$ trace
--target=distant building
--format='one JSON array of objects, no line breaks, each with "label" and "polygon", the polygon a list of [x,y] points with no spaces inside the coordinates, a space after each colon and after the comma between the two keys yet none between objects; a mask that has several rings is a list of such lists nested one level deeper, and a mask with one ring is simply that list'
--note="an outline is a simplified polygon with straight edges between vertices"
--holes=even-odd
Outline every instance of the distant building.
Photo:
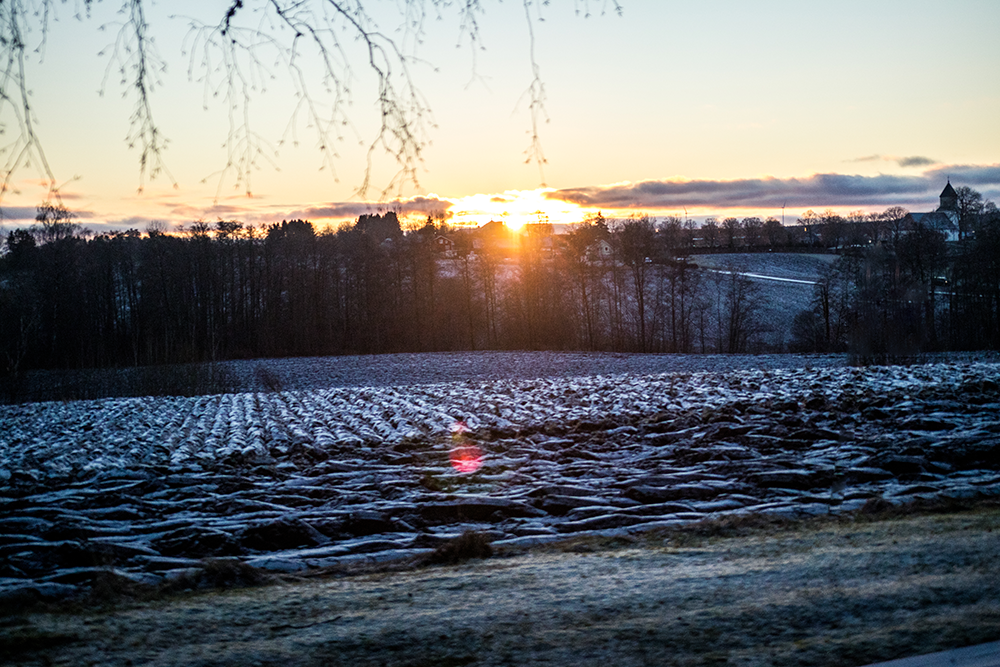
[{"label": "distant building", "polygon": [[437,234],[434,239],[434,246],[436,251],[442,254],[446,257],[450,258],[455,256],[455,244],[453,240],[442,234]]},{"label": "distant building", "polygon": [[939,206],[935,211],[926,213],[916,212],[909,213],[904,221],[905,228],[912,229],[919,225],[938,232],[944,235],[946,241],[959,241],[959,226],[958,195],[949,180],[939,198]]},{"label": "distant building", "polygon": [[587,256],[591,261],[608,259],[612,257],[613,253],[613,247],[607,239],[599,238],[587,248]]}]

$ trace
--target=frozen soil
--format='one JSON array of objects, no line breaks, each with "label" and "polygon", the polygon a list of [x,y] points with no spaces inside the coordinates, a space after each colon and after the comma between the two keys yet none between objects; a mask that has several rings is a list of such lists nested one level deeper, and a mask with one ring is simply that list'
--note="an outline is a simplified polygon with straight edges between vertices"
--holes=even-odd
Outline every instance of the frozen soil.
[{"label": "frozen soil", "polygon": [[[787,519],[846,514],[873,504],[891,506],[929,500],[971,501],[1000,495],[1000,363],[958,357],[910,366],[817,365],[814,357],[758,357],[750,368],[744,358],[732,358],[733,369],[692,370],[714,359],[649,355],[590,357],[602,372],[587,374],[567,360],[567,374],[539,375],[549,355],[451,355],[452,366],[468,361],[470,380],[422,384],[322,386],[323,371],[338,360],[317,364],[311,387],[188,397],[113,398],[70,402],[44,402],[0,407],[0,609],[83,596],[112,576],[146,587],[201,585],[220,561],[249,572],[294,574],[347,565],[424,557],[469,529],[479,532],[497,548],[533,545],[573,537],[622,535],[719,519],[761,516]],[[605,375],[618,359],[632,370]],[[459,419],[470,429],[458,436],[452,430]],[[671,363],[673,372],[640,371]],[[503,371],[481,375],[484,365]]]},{"label": "frozen soil", "polygon": [[192,396],[202,394],[315,390],[342,387],[377,387],[421,384],[631,374],[718,372],[733,370],[797,368],[806,365],[816,368],[843,366],[848,363],[845,355],[721,355],[635,354],[588,352],[481,352],[407,353],[224,361],[213,364],[199,364],[71,371],[31,371],[18,391],[21,402],[159,395]]},{"label": "frozen soil", "polygon": [[83,603],[0,618],[0,661],[13,665],[572,665],[859,665],[1000,639],[1000,508],[982,501],[974,508],[948,513],[897,516],[856,514],[796,522],[729,519],[611,538],[587,536],[526,549],[502,548],[490,559],[430,567],[383,566],[294,577],[263,587],[192,593],[140,602]]}]

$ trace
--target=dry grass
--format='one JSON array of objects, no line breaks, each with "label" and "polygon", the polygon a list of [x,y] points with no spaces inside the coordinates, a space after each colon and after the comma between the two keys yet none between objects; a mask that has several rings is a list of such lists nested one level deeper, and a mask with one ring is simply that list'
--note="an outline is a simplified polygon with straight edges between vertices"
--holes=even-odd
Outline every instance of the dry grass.
[{"label": "dry grass", "polygon": [[[873,498],[858,511],[840,514],[793,519],[781,516],[758,514],[731,515],[708,519],[681,526],[666,528],[656,528],[627,535],[570,537],[532,549],[579,553],[638,547],[669,547],[678,548],[695,547],[721,539],[757,536],[779,536],[784,533],[814,532],[830,526],[849,526],[904,518],[950,514],[980,510],[985,511],[1000,508],[1000,501],[989,498],[970,500],[960,500],[945,498],[931,500],[918,498],[906,503],[894,504],[879,498]],[[500,550],[500,556],[512,551],[524,554],[528,549]]]},{"label": "dry grass", "polygon": [[465,531],[458,537],[437,547],[427,558],[426,562],[430,564],[455,564],[469,560],[490,558],[493,554],[493,550],[486,536],[474,531]]},{"label": "dry grass", "polygon": [[[941,506],[897,508],[895,516],[865,514],[796,523],[755,519],[708,522],[680,531],[655,531],[619,538],[579,538],[517,555],[496,551],[506,557],[426,567],[411,561],[406,568],[312,578],[249,589],[195,591],[150,601],[123,602],[118,608],[64,609],[4,618],[0,624],[0,659],[10,664],[195,665],[243,664],[462,665],[540,664],[565,665],[856,665],[1000,639],[1000,507],[983,503],[968,511],[952,512]],[[454,554],[476,555],[480,539],[466,538]],[[240,583],[232,572],[219,576],[222,584]]]}]

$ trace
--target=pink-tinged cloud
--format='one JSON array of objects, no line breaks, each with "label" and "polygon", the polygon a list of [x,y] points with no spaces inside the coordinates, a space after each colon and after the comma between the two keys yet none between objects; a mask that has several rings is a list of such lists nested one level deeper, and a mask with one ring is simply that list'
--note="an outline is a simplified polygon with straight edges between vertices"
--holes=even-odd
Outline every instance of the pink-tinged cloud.
[{"label": "pink-tinged cloud", "polygon": [[413,215],[440,215],[446,218],[451,217],[450,210],[453,205],[451,201],[434,197],[415,197],[410,199],[379,203],[369,202],[336,202],[308,207],[289,211],[286,217],[310,220],[325,219],[335,219],[339,220],[356,219],[362,215],[390,211],[394,211],[402,217]]},{"label": "pink-tinged cloud", "polygon": [[205,207],[200,207],[188,205],[179,205],[175,202],[166,202],[162,205],[169,209],[171,216],[175,218],[184,218],[192,222],[200,220],[211,222],[218,219],[242,218],[247,215],[259,216],[260,210],[253,206],[245,206],[218,204]]},{"label": "pink-tinged cloud", "polygon": [[573,203],[588,208],[647,210],[652,209],[705,208],[709,209],[754,208],[878,207],[910,204],[936,198],[949,176],[954,187],[966,185],[978,190],[988,199],[1000,197],[1000,164],[990,165],[955,165],[935,167],[918,176],[817,174],[803,178],[765,178],[725,181],[703,180],[666,180],[554,190],[545,194],[549,198]]},{"label": "pink-tinged cloud", "polygon": [[151,227],[158,227],[164,230],[168,230],[172,227],[170,222],[161,218],[151,218],[139,216],[131,216],[123,218],[106,220],[101,226],[100,231],[125,230],[133,229],[140,231],[145,231]]}]

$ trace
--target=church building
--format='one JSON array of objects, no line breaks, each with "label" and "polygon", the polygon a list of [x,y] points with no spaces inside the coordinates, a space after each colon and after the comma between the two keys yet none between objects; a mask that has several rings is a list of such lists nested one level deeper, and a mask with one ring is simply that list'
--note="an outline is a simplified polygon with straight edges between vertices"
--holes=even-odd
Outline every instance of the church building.
[{"label": "church building", "polygon": [[949,179],[939,198],[939,206],[935,211],[926,213],[912,212],[907,216],[907,227],[912,228],[918,225],[937,231],[943,234],[947,242],[958,241],[960,236],[958,204],[958,196]]}]

